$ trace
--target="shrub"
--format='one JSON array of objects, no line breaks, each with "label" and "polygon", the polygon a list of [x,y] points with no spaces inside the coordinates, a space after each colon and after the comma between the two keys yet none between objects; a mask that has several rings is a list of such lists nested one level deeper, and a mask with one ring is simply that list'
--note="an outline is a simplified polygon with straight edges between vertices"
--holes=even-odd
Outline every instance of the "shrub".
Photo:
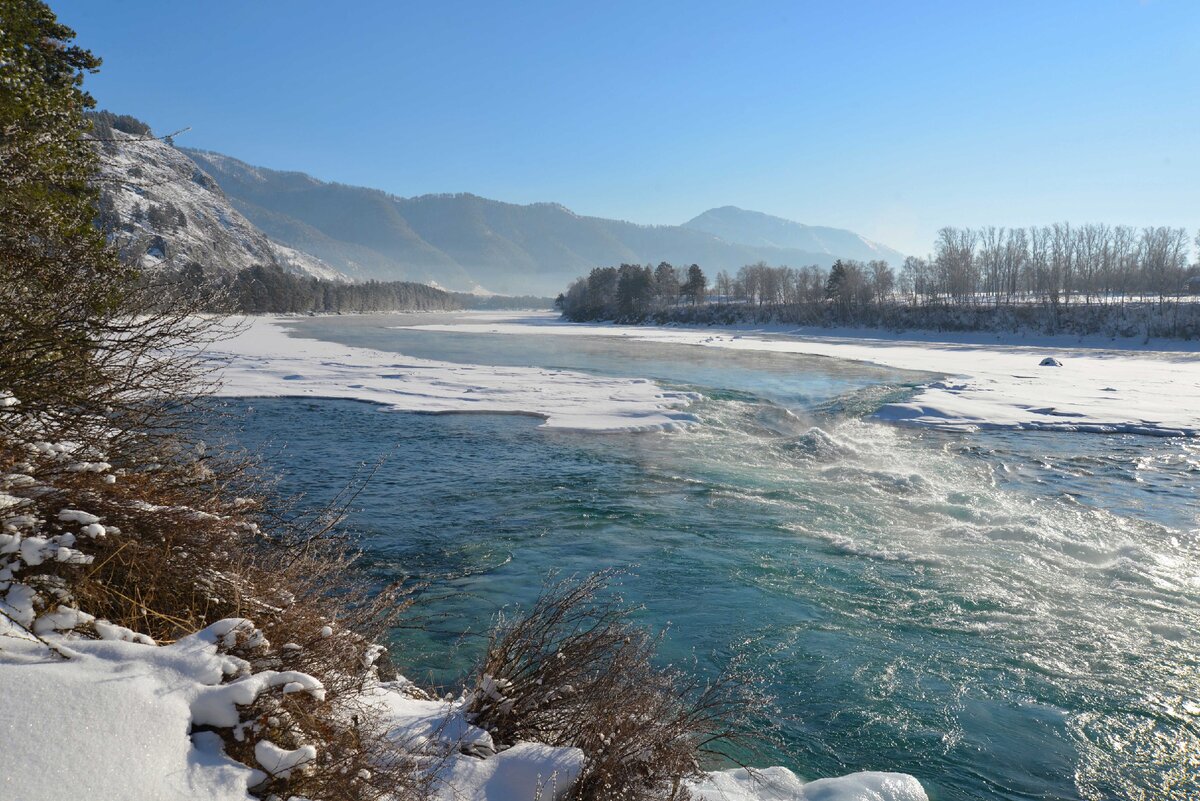
[{"label": "shrub", "polygon": [[581,801],[659,801],[686,797],[685,780],[700,776],[702,760],[729,756],[729,748],[753,744],[751,717],[770,707],[756,676],[739,662],[714,681],[699,682],[676,668],[658,666],[654,658],[659,639],[631,621],[631,609],[606,592],[614,572],[605,572],[549,585],[526,614],[497,623],[467,702],[476,722],[504,746],[527,740],[583,749],[585,768],[567,797]]}]

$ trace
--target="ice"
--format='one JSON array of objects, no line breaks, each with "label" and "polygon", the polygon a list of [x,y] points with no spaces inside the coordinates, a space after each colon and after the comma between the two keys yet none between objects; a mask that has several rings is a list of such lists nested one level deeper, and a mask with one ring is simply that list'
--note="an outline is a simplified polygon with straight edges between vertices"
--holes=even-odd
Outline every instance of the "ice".
[{"label": "ice", "polygon": [[[703,347],[825,356],[950,377],[925,382],[910,401],[883,405],[875,416],[894,423],[955,430],[1013,429],[1142,434],[1162,436],[1200,435],[1200,342],[1169,341],[1150,346],[1137,341],[972,332],[957,334],[918,332],[895,333],[878,330],[800,329],[785,326],[729,327],[664,327],[566,323],[549,313],[476,314],[467,321],[409,326],[414,329],[453,332],[562,336],[612,336]],[[1037,369],[1044,358],[1055,358],[1062,366],[1051,370]]]},{"label": "ice", "polygon": [[522,367],[453,364],[286,336],[287,319],[256,317],[245,320],[240,334],[215,346],[210,355],[214,363],[221,365],[222,395],[244,397],[297,397],[353,399],[378,403],[403,411],[440,413],[467,412],[523,414],[543,418],[543,427],[594,431],[663,430],[694,424],[697,419],[684,409],[699,396],[693,393],[667,391],[650,381],[600,377],[569,371]]}]

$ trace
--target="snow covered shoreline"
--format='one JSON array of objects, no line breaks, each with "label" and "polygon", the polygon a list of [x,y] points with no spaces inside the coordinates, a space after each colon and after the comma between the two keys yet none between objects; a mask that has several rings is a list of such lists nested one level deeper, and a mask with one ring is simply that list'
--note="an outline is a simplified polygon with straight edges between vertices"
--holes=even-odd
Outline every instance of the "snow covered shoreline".
[{"label": "snow covered shoreline", "polygon": [[[623,337],[639,341],[831,357],[944,376],[922,385],[911,401],[884,405],[874,416],[888,422],[950,430],[974,431],[984,429],[1039,430],[1103,433],[1131,433],[1160,436],[1200,436],[1200,343],[1171,343],[1175,350],[1154,350],[1100,338],[1036,337],[1026,341],[1016,337],[998,340],[996,334],[936,335],[928,333],[896,334],[879,331],[800,329],[793,327],[660,327],[562,322],[554,313],[480,314],[477,320],[452,324],[424,324],[404,327],[433,331],[527,335]],[[1040,366],[1047,356],[1059,360],[1062,366]]]},{"label": "snow covered shoreline", "polygon": [[684,409],[699,397],[693,393],[666,391],[649,380],[605,378],[566,370],[457,364],[429,360],[287,335],[288,317],[240,317],[240,333],[208,350],[207,357],[220,371],[222,397],[299,397],[358,400],[377,403],[401,411],[433,413],[477,412],[526,415],[542,418],[544,428],[600,432],[667,430],[696,423],[696,418]]},{"label": "snow covered shoreline", "polygon": [[[217,728],[256,725],[240,710],[260,694],[287,681],[305,680],[303,692],[322,693],[321,684],[305,674],[268,672],[237,676],[240,662],[220,648],[234,634],[255,633],[250,621],[229,618],[169,645],[127,641],[129,636],[97,640],[50,633],[42,640],[60,650],[53,655],[41,644],[14,631],[0,655],[0,786],[21,801],[57,801],[64,798],[92,798],[100,801],[158,801],[194,799],[213,801],[252,801],[251,789],[272,775],[305,768],[319,754],[314,746],[289,751],[262,740],[256,750],[258,766],[245,765],[227,756]],[[413,754],[434,764],[429,801],[551,801],[562,796],[581,770],[585,755],[578,749],[523,742],[498,753],[489,734],[471,723],[461,701],[426,699],[405,679],[374,684],[363,700],[380,711],[389,739],[410,745]],[[690,786],[693,799],[703,801],[928,801],[918,780],[905,774],[868,771],[805,783],[785,768],[716,771]]]}]

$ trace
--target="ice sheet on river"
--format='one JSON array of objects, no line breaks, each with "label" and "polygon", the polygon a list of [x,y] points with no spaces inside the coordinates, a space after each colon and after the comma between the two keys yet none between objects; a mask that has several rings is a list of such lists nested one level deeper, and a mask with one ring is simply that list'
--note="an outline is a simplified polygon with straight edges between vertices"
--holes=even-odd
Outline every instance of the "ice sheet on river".
[{"label": "ice sheet on river", "polygon": [[[892,422],[956,430],[976,430],[985,428],[1136,433],[1164,436],[1200,434],[1200,355],[1197,343],[1171,343],[1172,350],[1157,351],[1131,342],[1115,343],[1101,338],[1041,337],[989,333],[935,334],[918,332],[895,334],[883,331],[836,331],[787,327],[723,328],[632,326],[561,323],[556,315],[545,313],[482,314],[450,324],[408,326],[417,329],[479,333],[607,336],[709,347],[813,355],[868,362],[899,369],[937,373],[946,378],[923,384],[911,401],[884,405],[875,416]],[[1062,362],[1057,367],[1040,364],[1047,357]],[[766,337],[786,333],[786,338]]]},{"label": "ice sheet on river", "polygon": [[544,427],[596,431],[661,430],[691,424],[696,418],[684,409],[699,396],[692,393],[667,391],[649,380],[599,377],[571,371],[538,368],[467,365],[412,358],[398,354],[287,336],[287,319],[258,317],[245,319],[239,334],[210,348],[209,358],[220,367],[221,395],[251,397],[302,397],[349,399],[376,402],[398,410],[439,413],[462,412],[514,413],[542,417]]}]

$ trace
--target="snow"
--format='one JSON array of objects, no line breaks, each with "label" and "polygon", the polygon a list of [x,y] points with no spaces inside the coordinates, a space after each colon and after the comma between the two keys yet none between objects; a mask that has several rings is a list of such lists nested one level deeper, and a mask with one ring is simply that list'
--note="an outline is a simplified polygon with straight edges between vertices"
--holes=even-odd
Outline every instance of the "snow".
[{"label": "snow", "polygon": [[125,801],[247,801],[249,788],[263,780],[264,774],[225,757],[214,734],[210,740],[189,737],[195,697],[225,676],[221,657],[195,636],[164,647],[113,640],[72,640],[62,650],[71,656],[66,659],[9,638],[0,652],[0,777],[4,797],[29,801],[58,801],[65,798],[121,799]]},{"label": "snow", "polygon": [[[279,264],[286,272],[331,280],[347,280],[345,275],[316,257],[271,240],[236,209],[210,176],[202,172],[192,159],[166,141],[113,130],[112,141],[100,146],[103,194],[112,201],[120,220],[128,227],[119,238],[119,245],[140,250],[136,255],[141,266],[150,269],[166,263],[178,267],[193,261],[212,269],[234,272],[258,264]],[[147,217],[135,218],[134,209],[139,206],[148,213],[152,207],[177,209],[183,216],[183,224],[153,225]]]},{"label": "snow", "polygon": [[563,797],[582,768],[584,760],[583,752],[575,748],[559,748],[523,742],[487,759],[457,758],[450,762],[435,785],[439,801],[527,801],[532,798],[550,801]]},{"label": "snow", "polygon": [[906,774],[878,772],[861,772],[842,777],[816,780],[808,783],[803,782],[787,769],[776,767],[758,770],[739,769],[710,773],[707,779],[690,787],[695,801],[927,801],[926,793],[915,778]]},{"label": "snow", "polygon": [[279,747],[269,740],[265,739],[255,744],[255,758],[259,765],[270,775],[284,778],[288,778],[294,770],[316,759],[317,749],[311,745],[306,745],[299,748],[290,750]]},{"label": "snow", "polygon": [[519,743],[498,753],[489,733],[469,722],[461,701],[436,701],[411,697],[409,683],[402,680],[377,686],[367,700],[381,713],[391,739],[412,751],[427,756],[436,767],[432,784],[436,801],[524,801],[540,797],[548,801],[563,794],[583,767],[584,755],[578,748],[548,746],[536,743]]},{"label": "snow", "polygon": [[285,397],[336,398],[375,402],[397,410],[436,413],[475,412],[521,414],[543,418],[543,427],[593,431],[665,430],[695,423],[695,417],[683,409],[699,397],[693,393],[667,391],[648,380],[599,377],[571,371],[536,368],[454,364],[287,336],[287,318],[254,317],[242,319],[243,328],[235,337],[217,344],[208,355],[221,368],[221,395],[235,397]]},{"label": "snow", "polygon": [[[944,376],[921,384],[911,400],[881,406],[875,417],[895,423],[951,430],[1010,429],[1109,433],[1120,432],[1165,436],[1200,435],[1200,342],[1171,342],[1157,347],[1107,338],[1039,337],[971,333],[960,335],[852,330],[798,329],[791,327],[664,327],[566,323],[548,313],[480,314],[468,322],[406,326],[419,329],[451,332],[625,337],[635,340],[721,348],[825,356]],[[1048,368],[1039,366],[1044,358],[1055,358],[1062,366]]]},{"label": "snow", "polygon": [[[309,743],[290,750],[264,738],[255,743],[254,754],[261,771],[233,761],[224,754],[221,738],[213,731],[193,731],[200,726],[232,727],[241,724],[239,709],[272,687],[317,692],[320,683],[303,673],[267,671],[246,675],[243,660],[220,653],[220,646],[256,631],[248,620],[227,619],[169,645],[156,646],[146,637],[135,643],[120,635],[94,640],[45,632],[58,654],[29,639],[6,638],[0,647],[0,782],[5,797],[30,801],[56,801],[63,798],[121,799],[127,801],[249,801],[249,790],[270,775],[284,777],[319,758],[319,749]],[[361,700],[376,707],[390,737],[431,767],[433,801],[523,801],[561,798],[584,767],[585,756],[579,749],[521,742],[497,753],[490,734],[470,723],[462,702],[415,698],[416,689],[404,679],[370,686]],[[928,801],[917,780],[901,774],[863,773],[804,784],[785,768],[717,772],[692,787],[698,801]],[[117,635],[129,630],[106,623]]]},{"label": "snow", "polygon": [[80,510],[64,509],[59,512],[58,519],[64,522],[76,522],[85,525],[99,524],[100,518],[92,514]]}]

